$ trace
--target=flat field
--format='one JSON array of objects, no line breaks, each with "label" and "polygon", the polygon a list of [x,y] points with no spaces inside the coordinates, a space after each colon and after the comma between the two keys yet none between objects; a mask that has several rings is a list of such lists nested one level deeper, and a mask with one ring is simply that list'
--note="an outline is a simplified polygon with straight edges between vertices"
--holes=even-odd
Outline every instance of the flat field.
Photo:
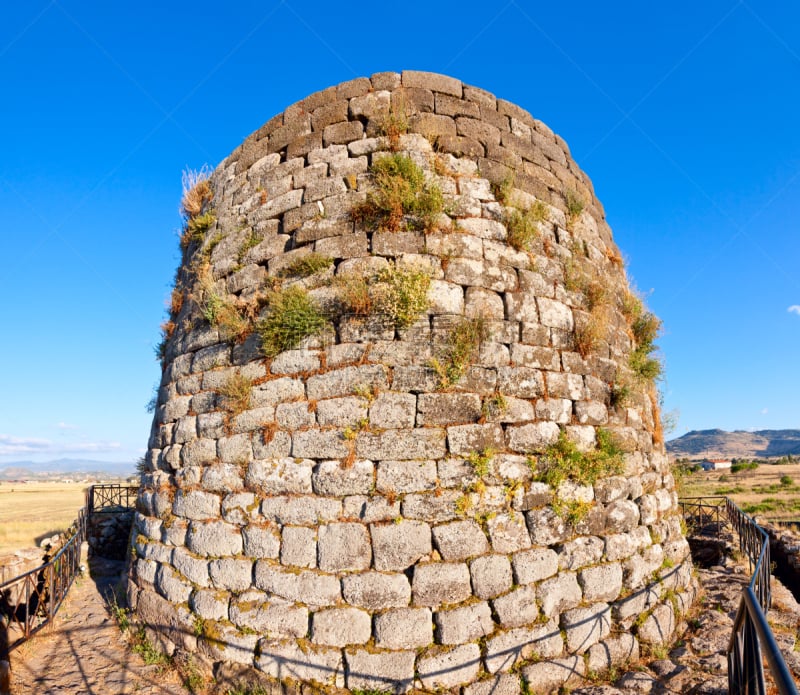
[{"label": "flat field", "polygon": [[800,464],[759,464],[757,468],[734,473],[730,471],[701,471],[684,475],[680,481],[680,497],[725,495],[734,500],[744,511],[765,521],[800,520]]},{"label": "flat field", "polygon": [[0,483],[0,555],[7,554],[23,548],[36,547],[41,539],[67,529],[77,516],[79,510],[85,503],[85,484],[49,482],[21,483]]}]

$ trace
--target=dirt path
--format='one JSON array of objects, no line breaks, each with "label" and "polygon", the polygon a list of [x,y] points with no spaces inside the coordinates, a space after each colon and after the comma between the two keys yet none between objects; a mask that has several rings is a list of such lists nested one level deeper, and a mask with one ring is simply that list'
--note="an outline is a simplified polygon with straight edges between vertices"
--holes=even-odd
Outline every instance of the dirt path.
[{"label": "dirt path", "polygon": [[119,579],[124,563],[94,559],[90,574],[76,580],[58,613],[52,630],[46,630],[11,653],[11,695],[45,694],[74,695],[111,695],[133,693],[144,695],[166,694],[181,695],[188,693],[180,684],[173,672],[161,672],[158,666],[146,666],[139,655],[132,652],[109,610],[105,599]]}]

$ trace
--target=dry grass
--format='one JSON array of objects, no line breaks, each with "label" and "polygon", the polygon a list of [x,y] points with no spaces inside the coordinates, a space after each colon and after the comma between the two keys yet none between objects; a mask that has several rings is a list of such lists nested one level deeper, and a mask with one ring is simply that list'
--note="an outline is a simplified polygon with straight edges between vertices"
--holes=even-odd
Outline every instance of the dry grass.
[{"label": "dry grass", "polygon": [[36,547],[41,538],[66,530],[76,517],[79,510],[85,503],[85,493],[86,485],[80,484],[40,482],[23,484],[2,482],[0,486],[0,554],[8,554],[23,548]]},{"label": "dry grass", "polygon": [[209,180],[212,172],[207,165],[198,170],[187,169],[182,174],[182,187],[181,212],[188,220],[197,217],[203,213],[204,209],[211,200],[213,195]]},{"label": "dry grass", "polygon": [[761,464],[754,470],[744,470],[734,473],[730,471],[701,471],[685,475],[681,482],[680,497],[709,496],[721,495],[730,497],[745,511],[765,521],[775,521],[800,518],[800,463],[779,465]]}]

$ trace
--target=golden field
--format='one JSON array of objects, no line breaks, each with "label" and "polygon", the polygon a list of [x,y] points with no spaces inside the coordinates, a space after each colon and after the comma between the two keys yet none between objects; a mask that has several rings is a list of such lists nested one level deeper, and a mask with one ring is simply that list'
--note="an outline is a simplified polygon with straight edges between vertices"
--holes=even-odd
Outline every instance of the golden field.
[{"label": "golden field", "polygon": [[85,503],[86,484],[50,482],[36,482],[23,484],[0,482],[0,556],[23,548],[36,547],[40,539],[65,530],[77,516],[79,510]]},{"label": "golden field", "polygon": [[795,463],[778,465],[761,463],[754,469],[735,472],[727,471],[700,471],[679,476],[679,492],[681,497],[726,495],[734,500],[744,511],[765,521],[800,520],[800,464]]}]

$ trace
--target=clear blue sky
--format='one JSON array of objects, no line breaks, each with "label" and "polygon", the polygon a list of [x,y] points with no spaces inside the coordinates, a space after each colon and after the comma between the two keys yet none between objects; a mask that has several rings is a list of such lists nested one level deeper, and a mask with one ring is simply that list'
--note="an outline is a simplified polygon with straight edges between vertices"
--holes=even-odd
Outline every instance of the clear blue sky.
[{"label": "clear blue sky", "polygon": [[176,264],[181,170],[219,162],[266,119],[315,90],[376,71],[416,69],[447,73],[521,105],[566,138],[578,163],[591,176],[634,281],[666,326],[660,343],[666,365],[666,408],[681,411],[677,435],[691,429],[800,428],[800,271],[800,4],[769,0],[650,3],[455,2],[343,3],[287,1],[131,3],[68,0],[4,2],[0,41],[0,200],[3,262],[0,274],[0,462],[65,456],[127,461],[139,457],[146,445],[151,417],[144,408],[160,375],[153,351]]}]

